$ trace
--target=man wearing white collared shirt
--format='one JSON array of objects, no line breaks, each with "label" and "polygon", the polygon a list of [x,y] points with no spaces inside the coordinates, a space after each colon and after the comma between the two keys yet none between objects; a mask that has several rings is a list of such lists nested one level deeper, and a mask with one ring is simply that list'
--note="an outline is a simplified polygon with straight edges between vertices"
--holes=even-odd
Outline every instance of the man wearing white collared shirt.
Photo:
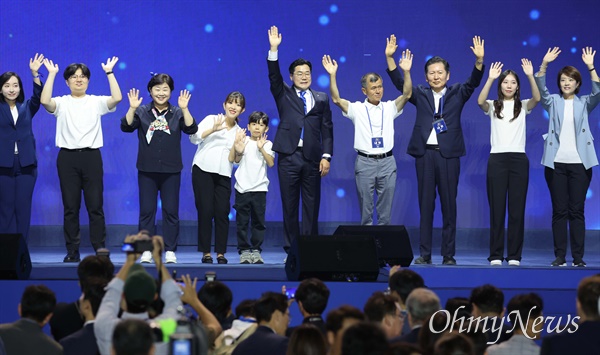
[{"label": "man wearing white collared shirt", "polygon": [[410,69],[412,65],[412,55],[409,49],[402,53],[400,64],[406,78],[403,93],[393,101],[382,102],[383,90],[382,77],[377,73],[367,73],[361,78],[362,91],[368,98],[363,102],[350,102],[340,97],[336,79],[336,75],[338,67],[337,62],[326,55],[323,59],[323,66],[330,75],[330,90],[333,103],[340,107],[344,116],[349,118],[355,126],[354,147],[358,154],[355,164],[355,177],[361,212],[361,225],[373,225],[374,199],[374,191],[377,195],[377,224],[382,225],[390,224],[390,217],[393,198],[395,190],[397,171],[396,162],[393,156],[392,151],[394,144],[394,119],[400,115],[404,106],[412,94],[412,83],[410,79]]}]

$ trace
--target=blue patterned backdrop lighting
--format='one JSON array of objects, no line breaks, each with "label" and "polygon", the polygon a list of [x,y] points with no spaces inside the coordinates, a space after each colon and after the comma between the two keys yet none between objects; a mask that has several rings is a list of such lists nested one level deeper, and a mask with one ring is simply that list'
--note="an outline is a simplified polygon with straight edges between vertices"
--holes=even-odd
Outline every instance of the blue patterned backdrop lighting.
[{"label": "blue patterned backdrop lighting", "polygon": [[534,9],[530,11],[529,16],[531,20],[538,20],[540,17],[540,12],[536,9]]}]

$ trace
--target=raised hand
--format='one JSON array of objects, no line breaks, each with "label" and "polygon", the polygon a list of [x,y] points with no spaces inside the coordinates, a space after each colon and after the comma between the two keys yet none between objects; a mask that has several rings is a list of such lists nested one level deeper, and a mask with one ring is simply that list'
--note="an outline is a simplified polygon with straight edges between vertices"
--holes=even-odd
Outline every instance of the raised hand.
[{"label": "raised hand", "polygon": [[331,75],[336,73],[338,69],[338,65],[336,61],[331,59],[329,55],[324,55],[322,61],[322,63],[326,71]]},{"label": "raised hand", "polygon": [[591,48],[593,47],[584,47],[582,51],[582,59],[584,63],[588,66],[592,66],[594,63],[594,58],[596,51]]},{"label": "raised hand", "polygon": [[44,58],[43,54],[40,54],[36,53],[34,58],[30,58],[29,65],[30,69],[32,73],[37,73],[42,65],[44,60]]},{"label": "raised hand", "polygon": [[224,126],[225,120],[225,116],[222,114],[218,114],[214,119],[213,132],[216,132],[221,130],[225,128],[225,124]]},{"label": "raised hand", "polygon": [[555,60],[561,52],[561,51],[558,46],[553,48],[549,48],[547,52],[543,58],[543,63],[549,63]]},{"label": "raised hand", "polygon": [[494,80],[497,79],[500,75],[502,71],[503,63],[499,62],[494,62],[496,63],[492,63],[489,73],[489,78]]},{"label": "raised hand", "polygon": [[139,90],[135,89],[131,89],[128,93],[128,96],[131,108],[136,109],[140,106],[143,99],[144,98],[139,97]]},{"label": "raised hand", "polygon": [[49,73],[53,73],[56,74],[59,70],[59,69],[58,65],[53,63],[53,61],[48,59],[49,58],[45,58],[43,61],[44,66],[45,66]]},{"label": "raised hand", "polygon": [[101,63],[102,67],[105,72],[109,72],[112,71],[116,63],[118,62],[119,58],[115,56],[111,57],[113,58],[108,58],[106,64],[105,63]]},{"label": "raised hand", "polygon": [[246,138],[246,129],[239,129],[236,133],[235,139],[234,142],[234,147],[235,151],[239,154],[243,154],[245,147],[247,143]]},{"label": "raised hand", "polygon": [[180,95],[178,99],[178,106],[182,109],[186,109],[188,108],[189,100],[191,99],[191,95],[188,90],[181,90],[180,93]]},{"label": "raised hand", "polygon": [[526,58],[522,58],[521,63],[522,61],[522,65],[523,71],[526,76],[530,76],[534,74],[533,66],[530,60]]},{"label": "raised hand", "polygon": [[479,36],[475,36],[474,38],[473,36],[473,46],[470,47],[476,57],[476,58],[480,59],[484,57],[484,40],[482,40]]},{"label": "raised hand", "polygon": [[264,133],[258,138],[257,143],[257,147],[259,150],[262,149],[267,141],[267,137],[266,133]]},{"label": "raised hand", "polygon": [[269,41],[271,48],[276,48],[281,44],[282,40],[282,35],[278,32],[278,28],[275,26],[270,26],[272,27],[268,30],[269,40]]},{"label": "raised hand", "polygon": [[394,34],[393,34],[388,38],[386,38],[387,45],[386,46],[385,53],[386,57],[392,57],[395,53],[398,47],[397,43],[396,42],[396,38]]},{"label": "raised hand", "polygon": [[197,298],[196,288],[197,282],[197,278],[192,279],[189,274],[181,276],[185,286],[179,286],[183,292],[181,296],[181,300],[183,303],[190,304],[194,302]]},{"label": "raised hand", "polygon": [[402,56],[399,62],[398,66],[404,71],[410,71],[410,70],[412,66],[413,55],[409,49],[406,49],[406,50],[402,52]]}]

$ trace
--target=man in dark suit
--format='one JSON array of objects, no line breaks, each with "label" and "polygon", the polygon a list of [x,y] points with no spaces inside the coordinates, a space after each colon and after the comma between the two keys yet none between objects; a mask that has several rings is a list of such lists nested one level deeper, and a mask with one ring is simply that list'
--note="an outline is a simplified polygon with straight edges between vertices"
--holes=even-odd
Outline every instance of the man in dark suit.
[{"label": "man in dark suit", "polygon": [[407,312],[408,316],[408,321],[412,332],[390,340],[391,343],[400,342],[405,342],[413,344],[418,344],[418,338],[421,327],[426,326],[427,319],[441,309],[441,306],[439,298],[433,291],[425,288],[417,288],[410,293],[406,301]]},{"label": "man in dark suit", "polygon": [[265,292],[255,304],[256,319],[258,326],[255,332],[236,347],[232,354],[235,355],[251,355],[259,353],[264,354],[281,355],[285,355],[287,351],[288,338],[284,336],[290,320],[287,297],[281,293],[269,292]]},{"label": "man in dark suit", "polygon": [[[302,281],[299,285],[294,296],[299,309],[303,317],[303,324],[311,324],[315,326],[326,336],[326,331],[325,322],[322,315],[327,306],[330,293],[330,291],[324,282],[316,278],[309,278]],[[296,327],[289,327],[286,332],[286,336],[290,337]]]},{"label": "man in dark suit", "polygon": [[25,288],[25,289],[18,307],[18,312],[21,317],[21,319],[13,323],[0,325],[0,338],[3,339],[6,355],[34,354],[63,355],[63,348],[55,341],[43,332],[43,328],[52,316],[52,312],[56,304],[56,298],[53,291],[43,285],[31,285]]},{"label": "man in dark suit", "polygon": [[600,275],[583,278],[578,287],[577,292],[576,308],[580,320],[575,330],[570,329],[561,333],[545,337],[542,342],[541,355],[568,354],[580,354],[578,355],[597,354],[600,350],[600,316],[599,312],[600,286]]},{"label": "man in dark suit", "polygon": [[[420,256],[413,263],[418,264],[431,264],[431,252],[432,232],[436,193],[436,187],[440,197],[443,220],[441,253],[444,265],[456,265],[455,254],[456,219],[457,213],[456,200],[460,167],[460,157],[466,155],[461,123],[461,113],[465,104],[481,81],[484,73],[484,42],[477,35],[473,40],[472,50],[476,58],[475,66],[466,82],[446,87],[450,76],[450,67],[447,61],[437,56],[429,59],[425,65],[425,74],[429,88],[421,85],[414,88],[409,102],[416,106],[417,115],[411,138],[406,152],[415,158],[417,177],[420,214]],[[392,57],[396,48],[394,35],[388,41],[386,49],[389,76],[398,90],[402,90],[404,81]]]},{"label": "man in dark suit", "polygon": [[[284,248],[287,253],[291,243],[299,234],[310,235],[318,235],[318,220],[320,201],[321,178],[329,173],[331,157],[333,153],[333,130],[332,115],[327,94],[310,89],[311,81],[312,64],[304,59],[296,59],[288,69],[293,86],[286,85],[280,71],[278,57],[278,47],[283,39],[276,26],[272,26],[269,32],[270,51],[267,59],[271,92],[275,100],[280,121],[273,144],[273,150],[278,153],[278,173],[282,203],[284,231]],[[302,229],[299,223],[299,205],[300,195],[302,195]]]}]

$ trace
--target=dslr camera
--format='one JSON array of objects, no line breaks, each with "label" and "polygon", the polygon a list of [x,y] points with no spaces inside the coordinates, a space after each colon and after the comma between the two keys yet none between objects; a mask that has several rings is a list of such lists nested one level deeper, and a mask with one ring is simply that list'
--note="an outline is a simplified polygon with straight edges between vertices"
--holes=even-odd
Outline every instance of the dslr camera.
[{"label": "dslr camera", "polygon": [[121,250],[127,253],[133,253],[140,254],[146,251],[148,251],[152,252],[153,250],[153,243],[151,239],[147,239],[142,240],[137,240],[131,243],[124,243]]}]

